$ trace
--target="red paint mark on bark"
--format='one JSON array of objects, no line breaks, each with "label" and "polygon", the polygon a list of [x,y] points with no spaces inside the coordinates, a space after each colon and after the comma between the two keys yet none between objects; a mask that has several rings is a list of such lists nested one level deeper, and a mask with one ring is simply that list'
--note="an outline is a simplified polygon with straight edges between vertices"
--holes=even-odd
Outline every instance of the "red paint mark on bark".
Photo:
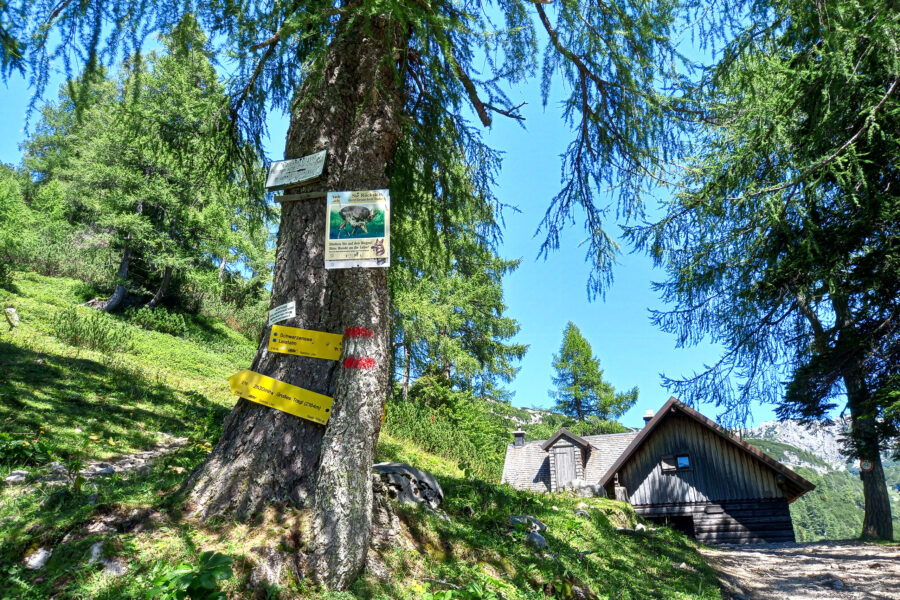
[{"label": "red paint mark on bark", "polygon": [[370,369],[376,367],[376,362],[374,358],[368,357],[346,357],[343,363],[343,368],[348,369]]},{"label": "red paint mark on bark", "polygon": [[374,338],[374,331],[361,327],[353,327],[351,328],[346,328],[345,333],[345,337],[350,338]]}]

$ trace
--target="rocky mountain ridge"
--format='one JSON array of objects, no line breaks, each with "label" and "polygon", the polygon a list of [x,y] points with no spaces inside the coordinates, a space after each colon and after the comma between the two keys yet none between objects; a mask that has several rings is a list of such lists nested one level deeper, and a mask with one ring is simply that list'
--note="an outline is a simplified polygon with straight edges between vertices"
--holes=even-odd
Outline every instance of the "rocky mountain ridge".
[{"label": "rocky mountain ridge", "polygon": [[847,471],[849,461],[842,451],[842,439],[850,429],[850,419],[845,417],[826,423],[817,422],[806,425],[794,420],[764,422],[756,427],[742,431],[740,436],[746,439],[761,439],[781,443],[809,453],[821,460],[825,465],[808,460],[796,453],[786,451],[783,460],[788,466],[795,467],[804,466],[821,473],[831,470],[838,471]]}]

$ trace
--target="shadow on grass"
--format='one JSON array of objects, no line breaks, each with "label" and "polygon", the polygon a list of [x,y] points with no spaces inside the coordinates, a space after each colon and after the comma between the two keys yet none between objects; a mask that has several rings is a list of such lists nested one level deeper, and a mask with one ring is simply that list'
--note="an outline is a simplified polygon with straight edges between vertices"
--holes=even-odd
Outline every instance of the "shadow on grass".
[{"label": "shadow on grass", "polygon": [[[132,577],[121,577],[107,583],[102,596],[79,587],[87,585],[92,573],[102,567],[87,562],[88,550],[93,543],[104,539],[114,544],[129,544],[131,534],[157,527],[181,527],[180,497],[172,492],[205,457],[205,453],[186,448],[157,458],[148,472],[114,476],[88,485],[78,494],[62,486],[38,485],[29,493],[5,498],[0,511],[0,578],[16,570],[27,553],[39,547],[51,549],[52,555],[45,568],[39,571],[18,570],[18,598],[48,598],[66,587],[65,597],[135,598]],[[116,557],[126,562],[133,561],[135,553],[113,545],[110,549]],[[131,564],[129,569],[145,572],[150,565]],[[196,550],[189,536],[180,535],[186,547]],[[119,536],[109,536],[103,526],[107,526]],[[61,495],[63,500],[54,502],[45,501]],[[155,521],[149,517],[155,513],[163,519]]]},{"label": "shadow on grass", "polygon": [[[689,541],[679,533],[664,528],[649,532],[618,531],[610,522],[602,507],[589,508],[590,518],[577,517],[574,512],[578,499],[561,496],[541,496],[482,481],[442,477],[440,481],[446,494],[444,508],[453,519],[446,521],[419,510],[401,508],[398,512],[418,549],[436,561],[447,563],[487,564],[518,588],[524,586],[562,597],[574,586],[586,586],[595,593],[613,598],[671,598],[680,594],[687,597],[719,598],[716,578]],[[525,532],[509,529],[510,515],[533,515],[549,526],[543,534],[550,546],[546,551],[537,550],[525,541]]]},{"label": "shadow on grass", "polygon": [[157,431],[184,436],[192,431],[198,419],[213,411],[220,417],[221,407],[197,393],[192,393],[187,403],[176,389],[157,381],[149,381],[142,372],[111,361],[107,364],[88,359],[40,353],[0,340],[0,431],[21,434],[35,435],[42,426],[47,433],[42,438],[55,454],[68,455],[92,434],[106,440],[115,438],[117,446],[104,447],[104,451],[122,452],[122,445],[143,450],[155,444]]}]

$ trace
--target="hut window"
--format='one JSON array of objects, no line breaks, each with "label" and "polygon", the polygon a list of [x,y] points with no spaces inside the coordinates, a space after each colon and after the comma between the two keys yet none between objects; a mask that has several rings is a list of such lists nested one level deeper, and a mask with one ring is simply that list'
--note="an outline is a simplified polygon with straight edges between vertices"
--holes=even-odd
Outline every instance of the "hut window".
[{"label": "hut window", "polygon": [[691,470],[692,468],[689,455],[685,454],[680,455],[663,457],[661,460],[662,472],[672,472],[686,470]]}]

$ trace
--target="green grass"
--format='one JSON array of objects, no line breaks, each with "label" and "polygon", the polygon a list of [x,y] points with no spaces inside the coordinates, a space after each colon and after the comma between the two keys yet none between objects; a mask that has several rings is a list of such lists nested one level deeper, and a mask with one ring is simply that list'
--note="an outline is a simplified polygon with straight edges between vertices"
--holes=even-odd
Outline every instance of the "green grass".
[{"label": "green grass", "polygon": [[[620,531],[620,527],[632,528],[638,520],[629,504],[607,499],[585,499],[563,494],[545,495],[514,490],[510,487],[463,477],[453,462],[419,451],[409,442],[382,436],[377,453],[378,460],[401,460],[435,473],[447,496],[442,507],[451,518],[446,520],[420,509],[398,508],[412,550],[397,548],[381,552],[380,557],[396,575],[391,583],[381,582],[370,576],[360,580],[351,588],[352,598],[419,599],[429,592],[465,587],[471,582],[478,582],[508,599],[567,598],[571,585],[586,585],[600,598],[637,599],[721,598],[715,576],[696,551],[696,543],[677,532],[662,527],[651,533]],[[546,552],[537,551],[524,541],[524,532],[509,530],[509,516],[516,514],[533,515],[549,526],[545,535],[550,547]],[[575,516],[575,511],[586,503],[589,517]],[[689,568],[684,570],[676,568],[683,563]],[[406,578],[414,583],[399,584]]]},{"label": "green grass", "polygon": [[17,330],[0,334],[0,432],[30,438],[40,438],[56,455],[72,454],[87,442],[93,458],[103,459],[148,448],[158,443],[160,432],[184,437],[210,412],[220,416],[234,403],[226,379],[251,361],[256,344],[221,325],[210,326],[201,341],[178,338],[120,322],[117,326],[128,331],[131,341],[129,351],[105,353],[66,344],[55,337],[52,321],[82,300],[83,284],[75,280],[20,274],[10,289],[0,290],[0,303],[15,305],[21,321]]},{"label": "green grass", "polygon": [[[176,490],[191,470],[203,460],[223,418],[234,401],[227,388],[227,377],[250,364],[256,345],[217,323],[186,317],[188,334],[176,337],[127,324],[132,343],[126,352],[107,354],[62,343],[52,333],[52,318],[92,293],[77,281],[21,274],[9,289],[0,289],[0,301],[14,304],[23,320],[17,331],[0,335],[0,432],[44,443],[54,455],[102,459],[145,449],[160,441],[159,432],[190,437],[190,444],[158,460],[150,471],[89,481],[81,491],[35,482],[0,489],[0,600],[59,598],[123,599],[142,598],[157,574],[181,563],[195,564],[202,551],[217,551],[234,558],[234,576],[222,586],[231,598],[246,598],[250,571],[259,559],[252,549],[273,542],[290,547],[291,531],[304,517],[304,511],[276,506],[249,525],[218,518],[203,524],[183,517]],[[617,530],[636,523],[630,506],[611,500],[533,494],[463,476],[456,461],[428,454],[409,441],[382,434],[376,460],[405,462],[434,473],[444,487],[447,519],[418,508],[396,507],[401,526],[396,542],[373,555],[393,576],[385,581],[368,572],[343,593],[322,592],[291,579],[269,597],[339,599],[427,599],[451,590],[454,598],[495,598],[497,593],[507,600],[572,597],[572,585],[589,588],[597,598],[720,599],[715,577],[697,552],[695,543],[665,528],[648,534]],[[549,551],[541,552],[524,543],[524,532],[508,529],[510,514],[530,514],[546,522]],[[128,575],[113,578],[86,560],[92,543],[105,539],[104,556],[125,563]],[[48,565],[38,572],[24,569],[23,558],[40,547],[54,550]],[[89,532],[105,519],[116,524],[116,533]],[[580,502],[586,502],[587,518],[574,515]],[[18,465],[0,466],[0,478]],[[37,477],[47,466],[29,466]]]}]

